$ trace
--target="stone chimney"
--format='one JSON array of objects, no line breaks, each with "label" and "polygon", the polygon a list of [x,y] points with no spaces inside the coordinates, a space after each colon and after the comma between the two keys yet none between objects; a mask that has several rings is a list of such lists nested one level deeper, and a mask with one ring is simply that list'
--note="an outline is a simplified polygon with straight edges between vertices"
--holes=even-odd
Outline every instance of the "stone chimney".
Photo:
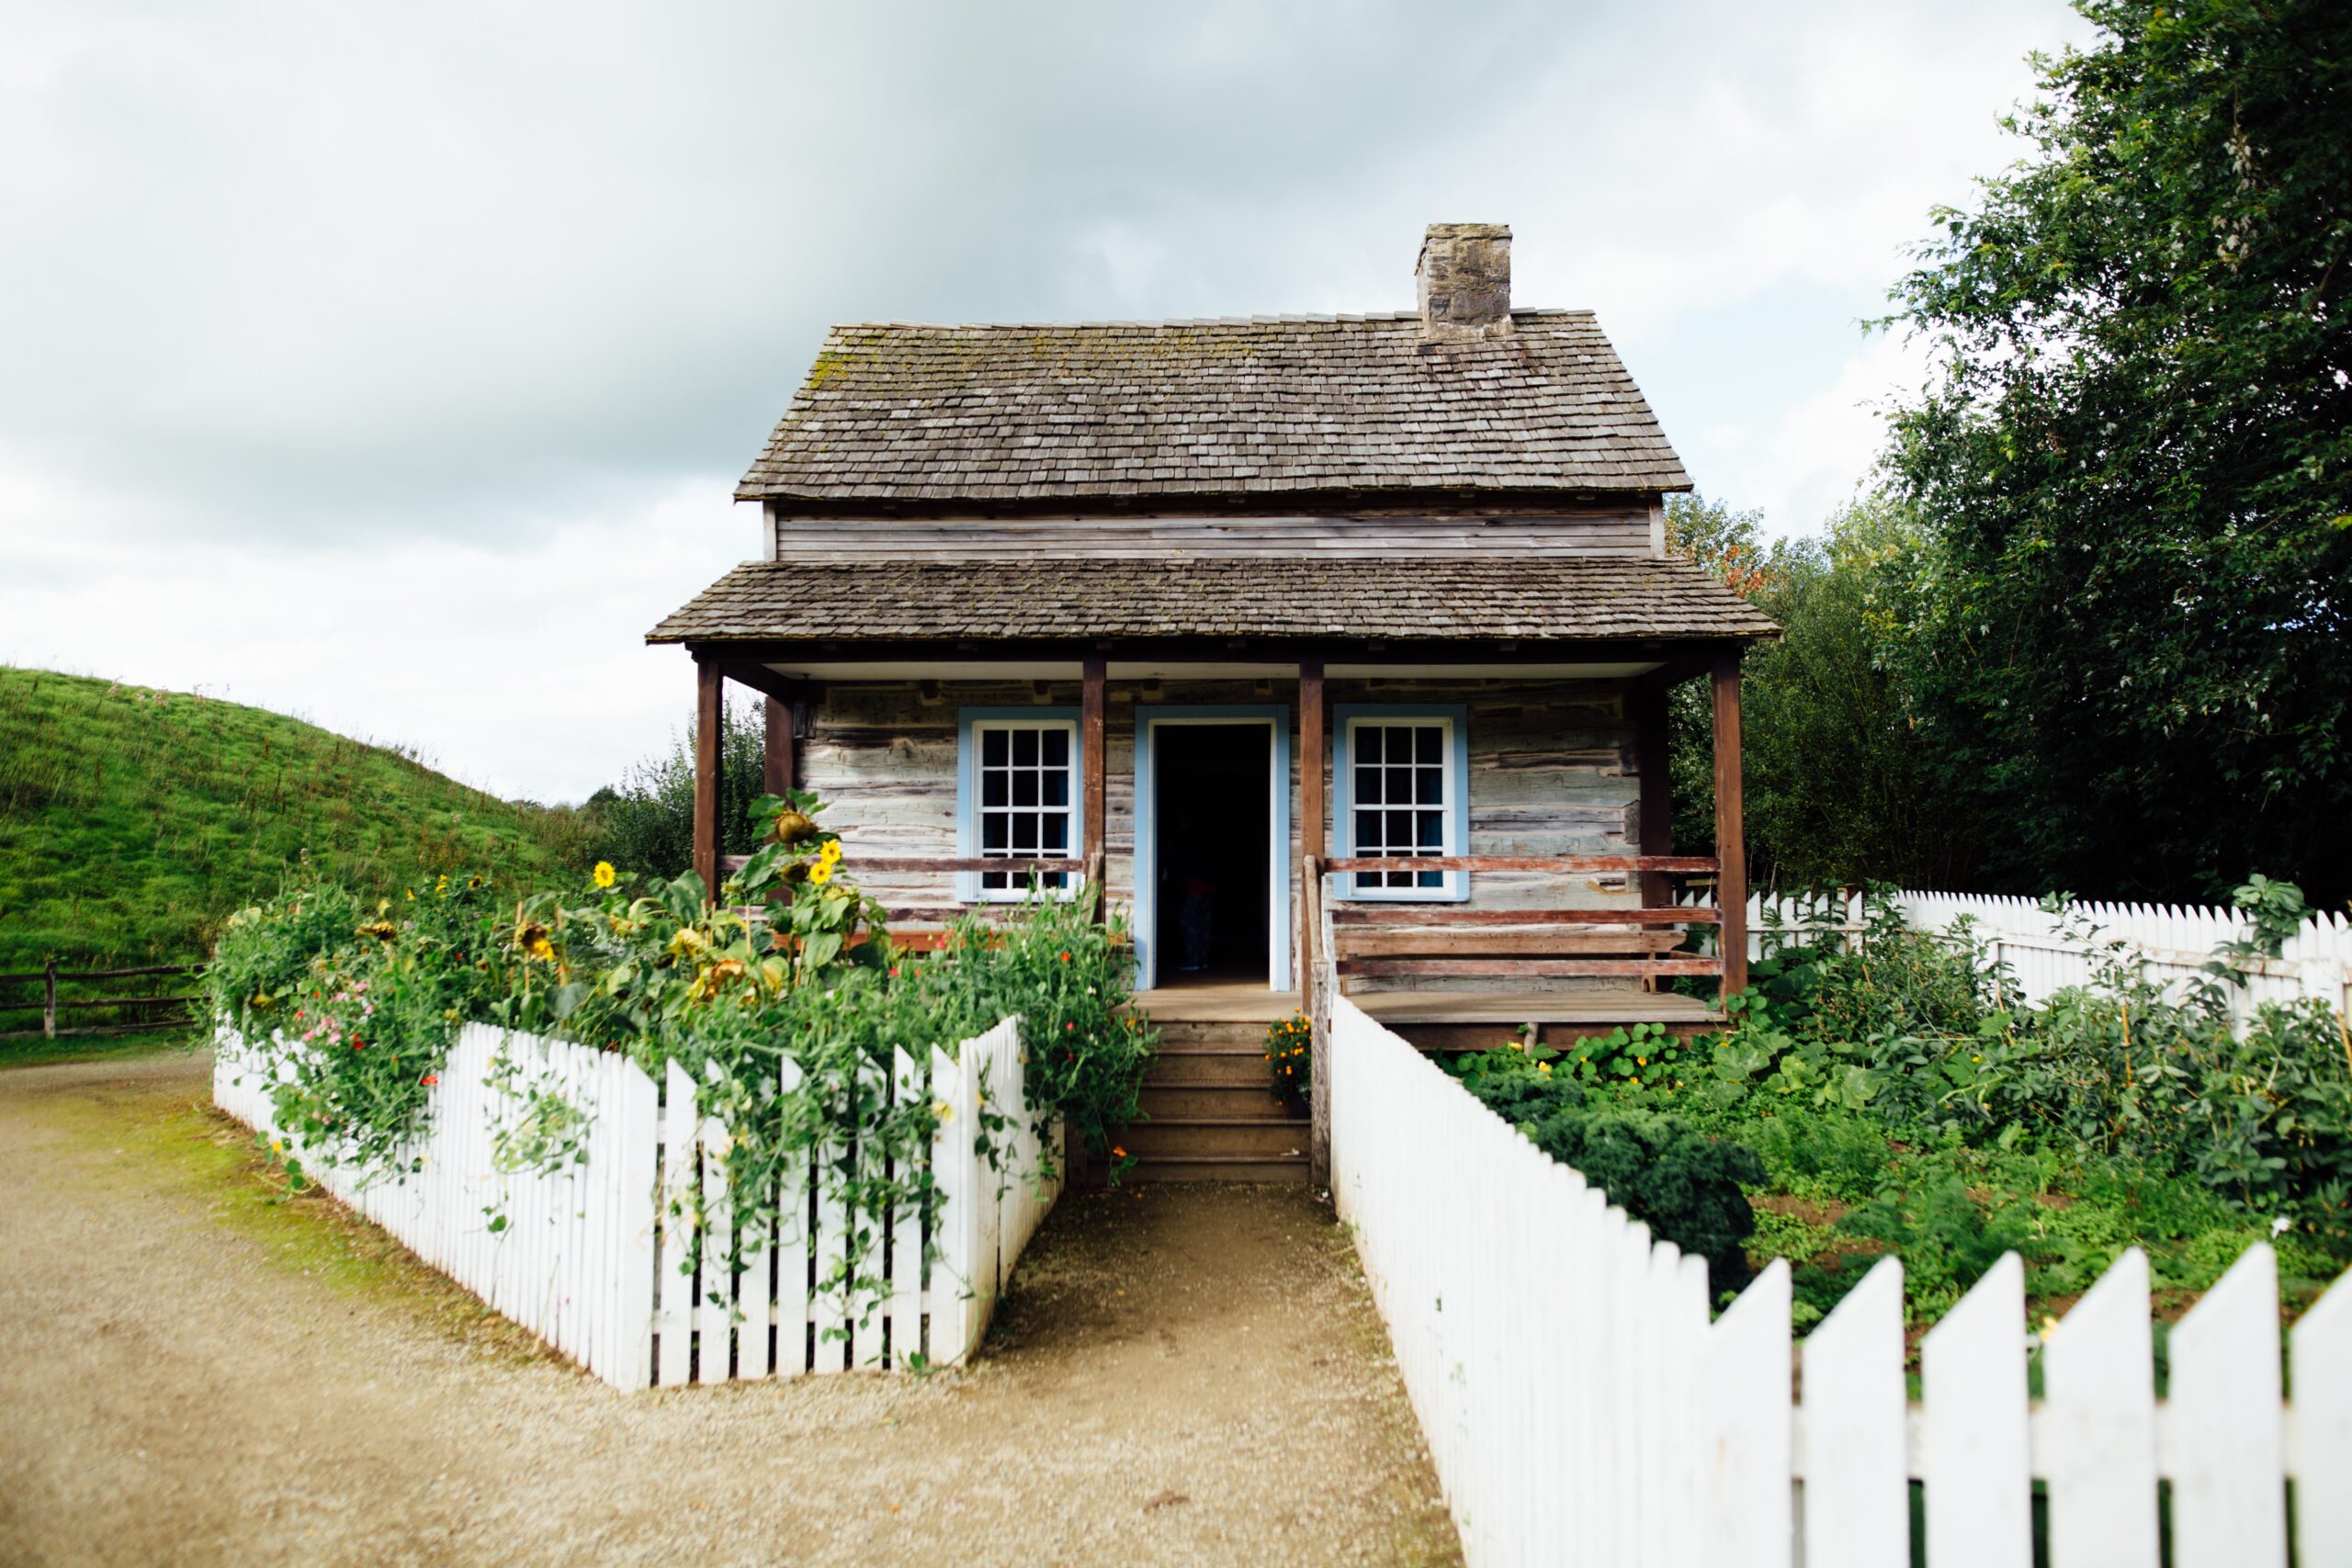
[{"label": "stone chimney", "polygon": [[1511,331],[1510,306],[1510,229],[1503,224],[1435,223],[1429,225],[1416,266],[1417,299],[1426,337],[1478,337],[1507,334]]}]

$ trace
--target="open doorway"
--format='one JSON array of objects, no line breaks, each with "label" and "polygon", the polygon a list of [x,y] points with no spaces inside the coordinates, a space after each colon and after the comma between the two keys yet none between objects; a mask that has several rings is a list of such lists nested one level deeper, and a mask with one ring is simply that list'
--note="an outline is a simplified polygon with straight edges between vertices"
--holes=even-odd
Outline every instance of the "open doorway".
[{"label": "open doorway", "polygon": [[1145,937],[1152,953],[1152,985],[1268,985],[1275,973],[1275,926],[1272,922],[1272,893],[1275,889],[1275,726],[1262,722],[1170,722],[1161,718],[1150,726],[1150,760],[1148,861],[1153,880]]}]

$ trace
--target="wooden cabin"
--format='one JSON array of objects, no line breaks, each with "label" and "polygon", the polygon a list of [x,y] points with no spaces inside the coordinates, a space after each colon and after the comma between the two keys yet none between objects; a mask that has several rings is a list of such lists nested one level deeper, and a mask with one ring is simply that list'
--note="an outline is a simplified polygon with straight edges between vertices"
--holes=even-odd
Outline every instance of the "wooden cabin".
[{"label": "wooden cabin", "polygon": [[[1668,989],[1675,976],[1743,984],[1738,677],[1743,649],[1776,628],[1703,570],[1666,553],[1663,499],[1691,482],[1592,313],[1511,306],[1508,228],[1442,223],[1426,231],[1413,312],[1135,323],[837,326],[736,494],[760,507],[762,548],[653,629],[648,640],[685,645],[698,671],[696,867],[719,878],[717,735],[725,681],[766,695],[768,782],[820,791],[854,874],[910,929],[1021,896],[1033,872],[1066,889],[1095,877],[1132,913],[1143,1008],[1162,1026],[1165,1051],[1129,1145],[1159,1176],[1304,1176],[1311,1129],[1272,1114],[1259,1053],[1266,1021],[1301,1005],[1302,977],[1323,957],[1351,998],[1430,1049],[1495,1044],[1527,1024],[1557,1040],[1644,1020],[1695,1031],[1719,1016],[1714,1001]],[[1672,852],[1666,760],[1668,689],[1690,679],[1712,685],[1721,864]],[[1676,901],[1685,879],[1714,890],[1713,908]]]}]

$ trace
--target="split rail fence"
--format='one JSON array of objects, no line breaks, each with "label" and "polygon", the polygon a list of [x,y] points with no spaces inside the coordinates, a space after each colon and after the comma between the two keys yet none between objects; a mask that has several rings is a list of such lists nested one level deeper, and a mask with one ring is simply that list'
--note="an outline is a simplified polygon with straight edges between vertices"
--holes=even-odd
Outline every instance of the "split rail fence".
[{"label": "split rail fence", "polygon": [[[1330,1029],[1332,1195],[1350,1224],[1473,1568],[1534,1564],[1813,1568],[2030,1568],[2041,1507],[2051,1568],[2285,1568],[2291,1528],[2302,1568],[2352,1563],[2352,1284],[2340,1280],[2291,1331],[2294,1403],[2283,1400],[2275,1265],[2269,1247],[2256,1245],[2170,1333],[2168,1397],[2155,1397],[2147,1260],[2132,1249],[2039,1342],[2028,1336],[2021,1263],[2008,1254],[1924,1338],[1921,1401],[1907,1399],[1901,1263],[1884,1258],[1792,1352],[1790,1275],[1777,1260],[1711,1323],[1707,1271],[1512,1130],[1420,1053],[1339,995],[1325,978]],[[2029,1359],[2038,1344],[2044,1393],[2029,1398]],[[1913,1553],[1913,1486],[1919,1487],[1923,1558]]]},{"label": "split rail fence", "polygon": [[[40,1026],[0,1030],[0,1040],[104,1035],[150,1032],[191,1022],[189,1006],[202,998],[196,994],[162,994],[169,979],[201,974],[203,964],[152,965],[94,971],[64,970],[51,963],[43,970],[0,975],[0,1019],[39,1011]],[[93,996],[63,993],[87,990],[102,983],[134,979],[142,983],[130,990]],[[5,994],[10,990],[38,988],[37,998],[14,998]],[[94,1021],[75,1023],[82,1017]]]},{"label": "split rail fence", "polygon": [[[673,1062],[659,1083],[623,1055],[472,1024],[463,1030],[432,1089],[428,1121],[413,1150],[423,1168],[399,1176],[368,1171],[302,1151],[304,1173],[399,1239],[421,1258],[605,1381],[625,1389],[865,1369],[958,1363],[977,1347],[1016,1260],[1059,1193],[1060,1179],[1045,1175],[1058,1134],[1037,1137],[1023,1090],[1018,1021],[1011,1020],[923,1063],[900,1050],[888,1086],[894,1102],[921,1098],[946,1107],[928,1153],[934,1204],[893,1206],[881,1222],[846,1213],[841,1193],[855,1151],[826,1148],[787,1168],[756,1201],[730,1213],[725,1162],[733,1141],[725,1124],[699,1113],[692,1078]],[[528,1081],[585,1114],[576,1157],[553,1171],[500,1169],[495,1130],[515,1107],[491,1080],[503,1046]],[[215,1104],[266,1136],[279,1138],[270,1084],[238,1037],[223,1032],[215,1066]],[[825,1288],[849,1259],[856,1274],[887,1281],[878,1302]],[[998,1131],[995,1163],[978,1145],[984,1109],[1009,1123]],[[697,1252],[684,1219],[700,1201],[709,1240]],[[740,1234],[740,1267],[729,1267],[722,1235]],[[797,1067],[785,1064],[778,1089],[798,1088]]]}]

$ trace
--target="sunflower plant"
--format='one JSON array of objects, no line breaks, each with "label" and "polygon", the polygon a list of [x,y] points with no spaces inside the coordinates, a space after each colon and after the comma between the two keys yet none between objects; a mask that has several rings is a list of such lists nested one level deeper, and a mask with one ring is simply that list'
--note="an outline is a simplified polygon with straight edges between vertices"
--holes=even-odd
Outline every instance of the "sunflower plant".
[{"label": "sunflower plant", "polygon": [[[581,886],[505,898],[477,878],[441,879],[370,910],[334,887],[301,887],[230,921],[208,976],[217,1012],[267,1072],[285,1077],[277,1120],[300,1152],[394,1176],[409,1168],[447,1053],[468,1021],[626,1054],[658,1079],[675,1063],[695,1085],[696,1111],[730,1128],[727,1179],[736,1191],[764,1191],[787,1166],[820,1156],[864,1232],[879,1236],[886,1211],[936,1207],[925,1150],[941,1122],[933,1103],[893,1103],[883,1089],[899,1048],[922,1062],[1011,1015],[1022,1018],[1030,1100],[1120,1163],[1109,1133],[1136,1118],[1136,1087],[1153,1043],[1148,1023],[1127,1010],[1133,955],[1123,921],[1093,922],[1091,905],[1040,895],[1008,923],[959,922],[945,952],[919,959],[894,947],[881,906],[854,885],[839,836],[819,826],[823,802],[797,790],[755,803],[762,846],[712,899],[700,877],[637,878],[599,862]],[[491,1137],[503,1168],[551,1169],[580,1156],[589,1125],[552,1079],[503,1055],[489,1076],[509,1111]],[[884,1291],[879,1256],[842,1258],[819,1287],[842,1298],[845,1317],[864,1317]],[[730,1229],[705,1234],[699,1189],[677,1198],[693,1268],[706,1244],[734,1256],[741,1240]],[[1008,1123],[986,1106],[971,1136],[993,1159]]]}]

